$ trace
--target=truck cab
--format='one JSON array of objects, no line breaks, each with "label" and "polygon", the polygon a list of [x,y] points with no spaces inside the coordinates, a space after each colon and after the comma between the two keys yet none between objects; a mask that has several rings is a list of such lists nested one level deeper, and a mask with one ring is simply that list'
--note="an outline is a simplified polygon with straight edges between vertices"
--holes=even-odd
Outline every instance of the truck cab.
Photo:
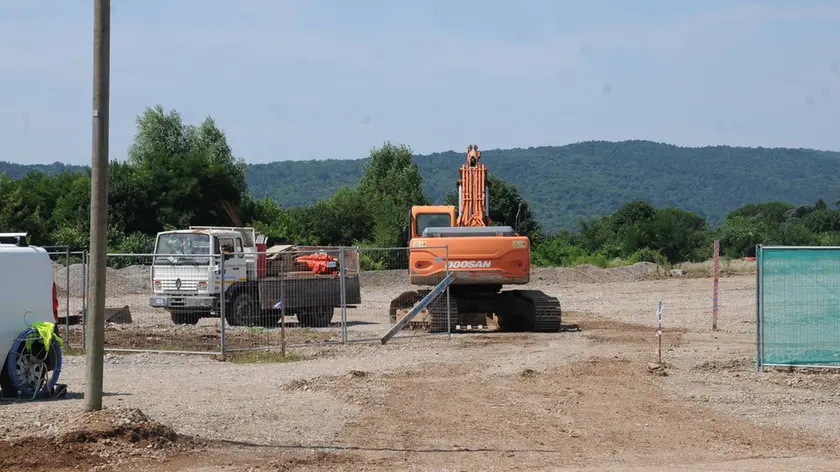
[{"label": "truck cab", "polygon": [[201,318],[218,315],[220,295],[223,291],[222,280],[225,289],[236,282],[245,282],[256,278],[257,255],[254,243],[255,235],[232,228],[193,227],[189,229],[162,232],[157,235],[151,273],[152,295],[150,301],[151,307],[162,308],[169,312],[175,324],[195,324]]}]

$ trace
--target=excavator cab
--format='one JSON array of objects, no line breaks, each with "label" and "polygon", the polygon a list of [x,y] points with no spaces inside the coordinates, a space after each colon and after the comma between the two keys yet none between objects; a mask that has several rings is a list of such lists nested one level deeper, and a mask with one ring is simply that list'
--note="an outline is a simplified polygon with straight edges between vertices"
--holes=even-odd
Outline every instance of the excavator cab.
[{"label": "excavator cab", "polygon": [[455,207],[450,205],[434,205],[432,206],[418,206],[412,207],[409,216],[409,241],[418,238],[423,237],[423,233],[429,228],[442,227],[451,227],[455,225],[456,215]]}]

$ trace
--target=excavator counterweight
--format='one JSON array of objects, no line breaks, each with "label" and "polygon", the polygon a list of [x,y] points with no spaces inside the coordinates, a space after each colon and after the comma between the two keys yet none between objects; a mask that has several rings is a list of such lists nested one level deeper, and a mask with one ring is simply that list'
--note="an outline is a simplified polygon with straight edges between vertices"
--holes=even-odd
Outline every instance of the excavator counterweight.
[{"label": "excavator counterweight", "polygon": [[[441,281],[451,272],[455,275],[450,290],[448,311],[445,296],[431,304],[428,310],[430,321],[420,324],[429,331],[441,331],[452,330],[458,326],[488,326],[488,319],[493,318],[501,330],[544,331],[558,331],[561,326],[561,311],[558,299],[536,290],[501,290],[506,285],[524,285],[530,281],[530,241],[527,236],[519,235],[511,226],[495,226],[489,216],[489,189],[487,183],[487,168],[481,161],[481,153],[476,144],[467,147],[466,162],[459,168],[458,191],[458,206],[416,206],[411,209],[409,229],[410,233],[409,280],[414,285],[432,287]],[[390,317],[394,321],[407,312],[432,289],[428,288],[403,293],[391,302]]]}]

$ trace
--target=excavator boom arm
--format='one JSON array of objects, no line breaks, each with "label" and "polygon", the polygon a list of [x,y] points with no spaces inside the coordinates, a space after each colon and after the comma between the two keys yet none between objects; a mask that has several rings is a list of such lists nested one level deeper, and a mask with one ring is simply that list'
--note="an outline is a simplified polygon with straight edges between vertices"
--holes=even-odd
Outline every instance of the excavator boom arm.
[{"label": "excavator boom arm", "polygon": [[467,152],[467,162],[460,167],[460,178],[458,182],[459,210],[456,226],[463,227],[477,227],[490,225],[489,214],[489,195],[486,178],[487,170],[485,165],[480,163],[481,154],[476,145],[469,145]]}]

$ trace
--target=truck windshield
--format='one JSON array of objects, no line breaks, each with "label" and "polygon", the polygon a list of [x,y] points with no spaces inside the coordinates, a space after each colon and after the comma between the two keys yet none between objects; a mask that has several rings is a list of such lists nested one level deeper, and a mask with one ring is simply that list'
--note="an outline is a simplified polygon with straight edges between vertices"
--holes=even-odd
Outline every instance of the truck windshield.
[{"label": "truck windshield", "polygon": [[155,249],[155,254],[160,254],[169,257],[156,257],[154,263],[159,264],[196,265],[210,265],[211,257],[195,257],[197,256],[210,255],[210,236],[206,234],[186,233],[166,233],[159,235]]}]

